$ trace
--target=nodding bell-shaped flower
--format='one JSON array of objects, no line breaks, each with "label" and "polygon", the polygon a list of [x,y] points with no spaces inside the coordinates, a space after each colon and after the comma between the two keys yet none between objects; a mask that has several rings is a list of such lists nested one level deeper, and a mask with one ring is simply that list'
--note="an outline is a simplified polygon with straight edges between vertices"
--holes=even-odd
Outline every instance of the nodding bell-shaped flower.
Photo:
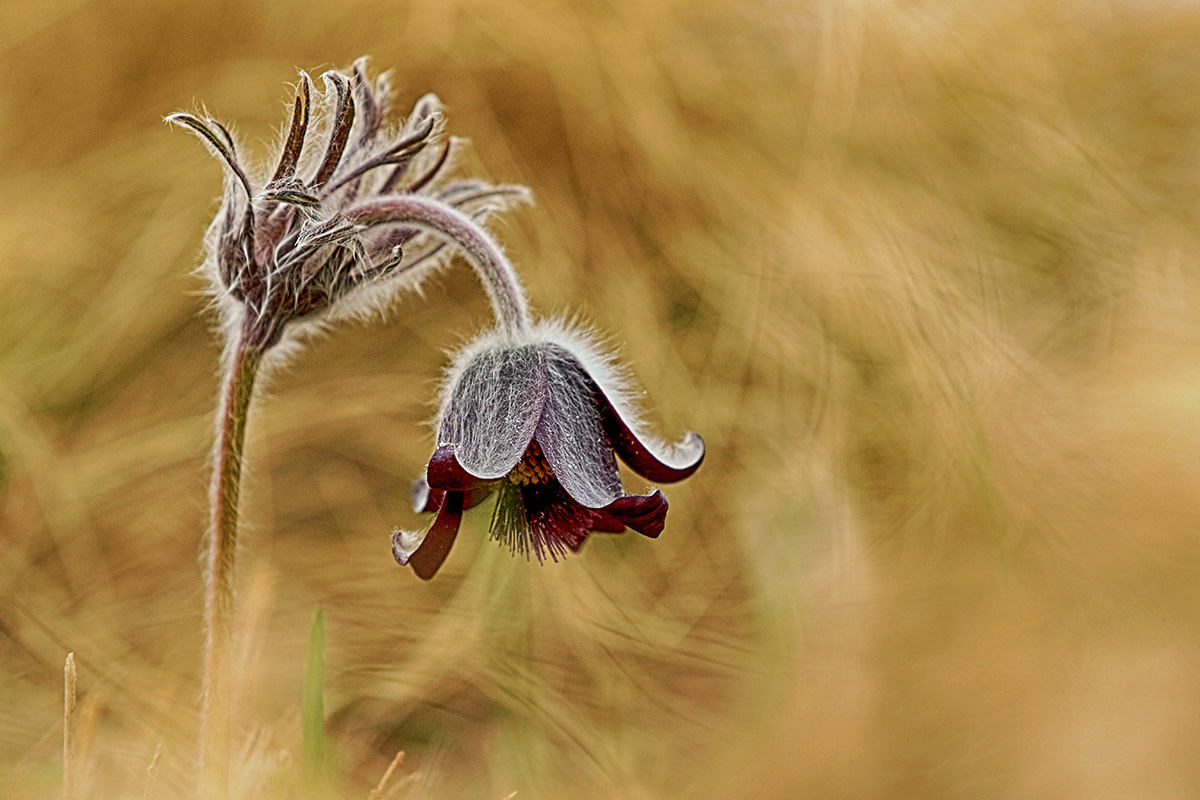
[{"label": "nodding bell-shaped flower", "polygon": [[311,113],[312,81],[302,72],[291,119],[272,174],[257,185],[244,167],[231,132],[217,120],[184,113],[171,114],[166,121],[192,129],[224,164],[227,179],[222,203],[206,238],[207,256],[203,267],[220,306],[226,332],[240,335],[244,344],[263,352],[279,342],[292,321],[317,322],[378,310],[403,285],[412,286],[451,255],[445,244],[457,238],[443,223],[448,216],[475,223],[528,197],[524,187],[490,185],[478,180],[446,180],[459,140],[443,138],[441,107],[436,95],[423,96],[399,130],[383,127],[391,89],[385,75],[369,82],[365,71],[366,59],[361,59],[347,72],[325,72],[327,111]]},{"label": "nodding bell-shaped flower", "polygon": [[414,484],[414,510],[437,513],[428,533],[393,532],[393,555],[400,564],[409,564],[420,578],[430,579],[445,560],[458,531],[462,511],[497,492],[491,536],[508,544],[513,552],[556,560],[568,550],[577,551],[591,531],[620,532],[630,528],[654,539],[663,531],[668,504],[660,490],[646,495],[626,495],[621,488],[616,456],[647,480],[662,484],[691,476],[704,458],[704,443],[698,435],[689,432],[677,445],[666,445],[648,436],[632,408],[627,381],[610,358],[602,354],[586,337],[558,323],[537,322],[514,336],[491,332],[469,344],[455,359],[446,381],[438,423],[437,446],[423,479]]}]

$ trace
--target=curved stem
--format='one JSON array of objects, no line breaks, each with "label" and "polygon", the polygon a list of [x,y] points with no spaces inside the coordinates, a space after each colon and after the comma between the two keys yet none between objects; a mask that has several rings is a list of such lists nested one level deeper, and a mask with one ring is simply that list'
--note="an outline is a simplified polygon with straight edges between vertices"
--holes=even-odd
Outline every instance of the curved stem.
[{"label": "curved stem", "polygon": [[462,248],[488,293],[498,323],[509,334],[524,332],[532,324],[527,301],[515,269],[500,247],[490,235],[470,218],[447,203],[416,194],[400,194],[369,200],[346,212],[348,221],[369,227],[382,224],[404,224],[439,233]]},{"label": "curved stem", "polygon": [[207,800],[222,800],[227,797],[230,758],[231,660],[234,570],[237,539],[239,494],[246,426],[256,375],[264,352],[247,341],[247,330],[245,325],[226,364],[223,388],[217,415],[217,436],[214,445],[213,468],[210,496],[210,518],[204,620],[205,640],[203,669],[202,730],[203,797]]}]

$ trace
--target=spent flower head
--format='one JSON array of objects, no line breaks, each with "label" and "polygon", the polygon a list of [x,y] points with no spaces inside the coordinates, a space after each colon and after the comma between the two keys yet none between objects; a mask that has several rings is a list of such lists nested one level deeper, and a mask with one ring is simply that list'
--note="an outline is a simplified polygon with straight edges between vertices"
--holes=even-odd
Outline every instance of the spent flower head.
[{"label": "spent flower head", "polygon": [[[205,273],[231,339],[238,333],[247,345],[264,351],[278,343],[293,322],[317,323],[378,310],[402,287],[411,287],[452,254],[446,243],[456,237],[424,219],[430,209],[443,216],[453,212],[475,224],[529,196],[522,186],[495,186],[477,179],[447,180],[460,140],[444,137],[440,101],[432,93],[420,99],[404,124],[395,129],[384,125],[391,90],[386,74],[369,80],[362,58],[350,70],[325,72],[325,112],[314,109],[312,80],[301,72],[291,117],[271,174],[258,176],[250,172],[229,129],[212,118],[184,113],[171,114],[166,121],[192,129],[223,163],[227,176],[221,205],[206,237]],[[379,214],[379,201],[407,197],[422,203],[422,214],[395,210]]]},{"label": "spent flower head", "polygon": [[437,426],[437,445],[424,477],[414,484],[414,510],[438,513],[426,535],[400,530],[393,533],[393,553],[398,563],[411,565],[420,578],[431,578],[445,559],[456,536],[463,510],[497,492],[491,535],[518,553],[556,560],[570,550],[578,550],[591,531],[620,532],[628,528],[653,538],[663,532],[668,503],[660,490],[643,495],[625,495],[618,472],[617,455],[640,476],[660,484],[688,478],[699,466],[705,454],[702,438],[690,432],[677,445],[664,444],[648,434],[637,415],[625,375],[587,336],[558,322],[542,320],[515,336],[493,331],[475,340],[457,355],[446,380]]}]

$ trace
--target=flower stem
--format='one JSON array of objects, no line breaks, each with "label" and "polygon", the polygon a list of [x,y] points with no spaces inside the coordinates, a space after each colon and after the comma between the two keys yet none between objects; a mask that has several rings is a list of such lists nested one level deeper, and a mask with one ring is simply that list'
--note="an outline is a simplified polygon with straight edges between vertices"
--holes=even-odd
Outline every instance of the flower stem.
[{"label": "flower stem", "polygon": [[262,349],[248,342],[248,327],[244,325],[226,363],[223,388],[217,414],[217,436],[214,445],[212,482],[210,492],[210,517],[204,622],[205,638],[202,707],[202,749],[203,797],[207,800],[222,800],[228,796],[229,764],[230,760],[231,658],[234,571],[238,522],[238,503],[246,426],[257,372],[262,359]]},{"label": "flower stem", "polygon": [[401,194],[377,198],[358,205],[345,214],[351,221],[368,227],[381,224],[407,224],[438,233],[462,248],[483,284],[491,302],[498,323],[508,333],[513,334],[525,331],[532,324],[527,301],[515,269],[495,240],[476,222],[447,203],[415,194]]}]

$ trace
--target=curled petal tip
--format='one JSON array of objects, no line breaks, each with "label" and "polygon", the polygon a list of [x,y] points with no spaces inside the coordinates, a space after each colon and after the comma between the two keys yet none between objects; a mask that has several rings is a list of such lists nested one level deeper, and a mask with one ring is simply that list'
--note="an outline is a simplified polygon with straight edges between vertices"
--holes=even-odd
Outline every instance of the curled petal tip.
[{"label": "curled petal tip", "polygon": [[439,97],[434,93],[427,93],[420,98],[415,105],[411,116],[412,120],[419,120],[439,114],[442,108],[442,104]]},{"label": "curled petal tip", "polygon": [[702,437],[690,431],[676,444],[664,443],[646,435],[636,424],[630,424],[599,385],[593,381],[593,389],[600,402],[601,420],[615,452],[629,467],[646,479],[656,483],[673,483],[687,478],[699,468],[705,456],[705,447]]},{"label": "curled petal tip", "polygon": [[657,538],[664,530],[665,520],[669,505],[661,491],[657,490],[646,496],[632,495],[619,498],[608,505],[603,510],[630,528],[650,538]]},{"label": "curled petal tip", "polygon": [[421,544],[425,537],[424,533],[395,529],[392,534],[392,545],[393,555],[398,564],[402,566],[407,565],[411,556]]},{"label": "curled petal tip", "polygon": [[457,535],[464,504],[464,494],[460,492],[444,492],[435,521],[426,534],[415,534],[400,530],[393,533],[393,553],[398,563],[411,566],[416,575],[425,581],[431,579],[445,560]]},{"label": "curled petal tip", "polygon": [[418,513],[426,513],[436,510],[437,506],[430,487],[423,476],[413,481],[411,488],[411,502],[414,511]]},{"label": "curled petal tip", "polygon": [[635,471],[647,479],[656,483],[671,483],[683,480],[693,474],[701,465],[706,454],[704,440],[697,434],[689,431],[679,443],[672,445],[665,445],[638,437],[614,412],[608,419],[608,431],[613,440],[614,448],[623,461]]}]

